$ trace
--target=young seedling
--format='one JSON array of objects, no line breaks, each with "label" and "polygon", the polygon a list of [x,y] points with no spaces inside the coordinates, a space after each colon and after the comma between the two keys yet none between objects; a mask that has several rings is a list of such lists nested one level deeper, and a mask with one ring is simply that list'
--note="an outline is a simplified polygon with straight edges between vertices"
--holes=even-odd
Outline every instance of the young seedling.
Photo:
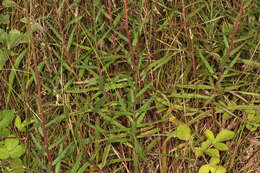
[{"label": "young seedling", "polygon": [[199,157],[205,154],[211,157],[209,164],[206,164],[200,167],[199,172],[200,173],[210,173],[208,172],[215,173],[224,173],[226,172],[226,168],[222,167],[224,166],[219,165],[220,161],[220,151],[226,151],[228,150],[228,146],[223,142],[230,140],[234,137],[235,133],[229,130],[224,130],[220,131],[218,135],[215,138],[213,132],[209,130],[205,130],[204,134],[207,138],[207,140],[201,143],[201,146],[195,148],[195,153],[196,157]]}]

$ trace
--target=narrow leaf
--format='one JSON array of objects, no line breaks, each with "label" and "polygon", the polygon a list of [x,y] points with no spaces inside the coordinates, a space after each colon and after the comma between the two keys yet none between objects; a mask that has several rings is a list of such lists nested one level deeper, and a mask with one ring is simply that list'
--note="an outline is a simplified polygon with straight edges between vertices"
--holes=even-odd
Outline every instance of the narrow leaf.
[{"label": "narrow leaf", "polygon": [[105,166],[107,162],[107,159],[111,146],[110,142],[108,145],[107,144],[105,148],[102,156],[102,161],[100,165],[99,163],[99,168],[101,169]]}]

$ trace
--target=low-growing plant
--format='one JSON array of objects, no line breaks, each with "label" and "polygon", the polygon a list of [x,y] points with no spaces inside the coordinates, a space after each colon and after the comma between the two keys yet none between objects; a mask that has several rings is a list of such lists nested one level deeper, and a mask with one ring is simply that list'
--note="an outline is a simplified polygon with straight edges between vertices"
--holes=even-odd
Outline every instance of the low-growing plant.
[{"label": "low-growing plant", "polygon": [[213,132],[209,130],[205,130],[204,134],[207,138],[207,140],[201,143],[201,146],[195,148],[195,153],[196,157],[204,156],[202,155],[205,154],[211,157],[209,163],[210,164],[206,164],[200,167],[199,172],[200,173],[210,173],[208,172],[215,173],[224,173],[226,172],[226,168],[221,165],[219,165],[220,161],[220,151],[228,151],[229,149],[227,145],[223,142],[230,140],[234,138],[235,133],[229,130],[225,130],[227,129],[220,131],[216,137],[215,138]]},{"label": "low-growing plant", "polygon": [[[15,134],[11,133],[11,127],[14,117],[14,112],[11,110],[3,110],[1,111],[0,112],[0,139],[1,137],[0,146],[0,158],[2,165],[2,169],[4,169],[4,172],[8,172],[23,173],[24,171],[22,160],[20,158],[25,152],[25,148],[22,144],[18,144],[20,143],[19,139]],[[34,121],[31,121],[25,120],[22,122],[20,117],[18,115],[15,120],[15,125],[19,131],[23,131],[22,132],[26,131],[26,126]]]}]

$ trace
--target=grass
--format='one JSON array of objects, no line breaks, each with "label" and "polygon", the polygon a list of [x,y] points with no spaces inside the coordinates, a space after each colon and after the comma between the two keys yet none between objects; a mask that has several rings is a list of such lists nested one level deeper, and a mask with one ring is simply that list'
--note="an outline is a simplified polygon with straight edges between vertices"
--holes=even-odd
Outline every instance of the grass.
[{"label": "grass", "polygon": [[[0,73],[1,86],[0,91],[0,110],[13,110],[22,120],[33,120],[27,127],[26,132],[20,131],[13,123],[10,128],[27,150],[21,158],[24,172],[153,172],[198,172],[203,165],[212,165],[213,154],[205,153],[198,156],[196,151],[209,137],[203,132],[213,133],[215,137],[224,129],[233,134],[224,143],[229,149],[219,151],[217,166],[222,166],[228,172],[256,172],[260,167],[259,159],[260,90],[260,37],[259,33],[260,19],[260,2],[252,0],[230,1],[199,0],[195,1],[131,0],[117,1],[111,0],[105,1],[56,1],[16,1],[4,0],[1,7],[0,26],[1,26]],[[13,168],[8,159],[0,162],[1,171],[5,172]]]}]

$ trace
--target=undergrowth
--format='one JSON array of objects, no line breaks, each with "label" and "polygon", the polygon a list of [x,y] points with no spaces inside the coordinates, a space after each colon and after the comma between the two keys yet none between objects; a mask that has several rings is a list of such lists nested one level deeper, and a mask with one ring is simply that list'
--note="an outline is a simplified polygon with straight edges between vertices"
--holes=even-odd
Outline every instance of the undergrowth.
[{"label": "undergrowth", "polygon": [[214,172],[257,172],[260,168],[260,135],[259,131],[260,117],[260,3],[253,0],[228,1],[202,0],[191,1],[163,0],[86,1],[52,0],[41,1],[3,0],[0,9],[0,85],[0,164],[1,172],[70,172],[74,173],[93,172],[199,172],[203,173]]}]

